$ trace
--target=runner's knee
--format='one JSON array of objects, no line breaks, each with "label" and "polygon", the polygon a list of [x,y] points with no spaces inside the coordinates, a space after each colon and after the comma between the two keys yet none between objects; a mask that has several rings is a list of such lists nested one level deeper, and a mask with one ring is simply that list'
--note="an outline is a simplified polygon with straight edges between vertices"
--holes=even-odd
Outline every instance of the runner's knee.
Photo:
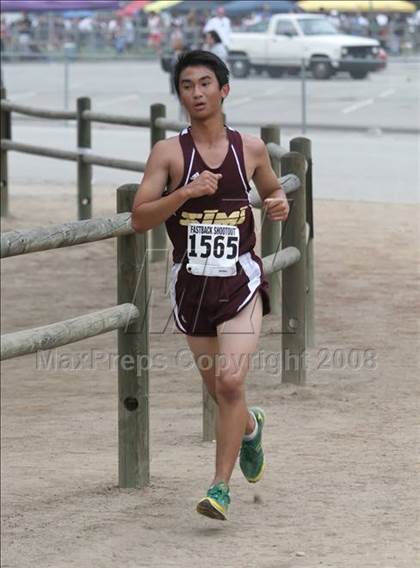
[{"label": "runner's knee", "polygon": [[233,402],[243,396],[244,388],[244,376],[242,372],[233,366],[230,366],[223,369],[216,377],[215,385],[216,395],[218,399],[222,399],[227,402]]}]

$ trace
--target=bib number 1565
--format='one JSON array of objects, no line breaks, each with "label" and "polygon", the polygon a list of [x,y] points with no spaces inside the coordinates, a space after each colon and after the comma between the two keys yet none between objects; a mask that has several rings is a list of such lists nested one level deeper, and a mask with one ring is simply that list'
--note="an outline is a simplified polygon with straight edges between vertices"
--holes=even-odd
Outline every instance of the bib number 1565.
[{"label": "bib number 1565", "polygon": [[223,258],[227,260],[237,258],[238,254],[238,236],[231,236],[217,235],[217,236],[202,234],[189,234],[189,257],[198,258],[208,258],[211,256],[218,259]]}]

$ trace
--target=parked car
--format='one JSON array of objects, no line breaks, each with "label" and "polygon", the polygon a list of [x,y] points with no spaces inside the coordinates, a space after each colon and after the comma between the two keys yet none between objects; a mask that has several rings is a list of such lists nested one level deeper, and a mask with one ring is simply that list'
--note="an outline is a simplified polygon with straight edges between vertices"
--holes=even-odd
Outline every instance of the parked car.
[{"label": "parked car", "polygon": [[386,63],[381,55],[380,43],[374,39],[343,34],[338,31],[326,16],[313,14],[276,14],[268,20],[259,22],[231,35],[231,43],[229,55],[229,63],[234,77],[247,77],[253,68],[258,72],[265,70],[273,77],[279,77],[286,72],[293,74],[298,73],[302,66],[302,60],[315,79],[327,79],[340,71],[348,72],[353,79],[363,79],[371,72],[383,68]]}]

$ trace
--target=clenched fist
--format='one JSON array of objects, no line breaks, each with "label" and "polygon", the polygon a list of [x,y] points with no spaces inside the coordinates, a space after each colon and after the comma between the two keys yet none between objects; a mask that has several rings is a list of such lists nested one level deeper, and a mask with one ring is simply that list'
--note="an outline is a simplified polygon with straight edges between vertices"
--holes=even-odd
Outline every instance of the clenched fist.
[{"label": "clenched fist", "polygon": [[222,174],[215,174],[209,171],[205,170],[193,181],[186,186],[188,190],[188,194],[189,198],[197,198],[206,195],[211,195],[215,194],[218,188],[218,181],[222,178]]},{"label": "clenched fist", "polygon": [[264,200],[264,207],[266,211],[268,218],[272,221],[283,221],[287,219],[289,212],[289,205],[287,200],[282,190],[277,196],[276,194],[271,197]]}]

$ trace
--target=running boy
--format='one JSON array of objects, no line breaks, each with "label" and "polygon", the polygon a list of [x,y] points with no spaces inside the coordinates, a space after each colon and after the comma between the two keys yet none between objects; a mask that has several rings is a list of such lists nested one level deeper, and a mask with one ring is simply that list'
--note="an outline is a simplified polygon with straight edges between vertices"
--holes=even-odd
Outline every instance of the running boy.
[{"label": "running boy", "polygon": [[[272,221],[286,220],[289,211],[288,202],[271,167],[266,147],[260,139],[236,131],[224,125],[222,103],[229,93],[229,71],[221,59],[208,52],[197,50],[188,52],[180,57],[175,68],[174,81],[179,99],[191,118],[191,125],[177,136],[158,142],[152,150],[133,206],[132,225],[136,232],[144,232],[164,222],[173,247],[173,266],[171,272],[170,291],[176,327],[184,333],[206,387],[218,406],[216,429],[216,460],[215,475],[207,494],[197,505],[197,512],[212,518],[226,520],[230,501],[229,482],[239,451],[241,469],[248,482],[255,483],[261,478],[264,468],[264,454],[261,444],[265,415],[260,408],[246,408],[245,379],[249,366],[249,358],[256,351],[263,316],[270,312],[267,283],[264,278],[261,259],[254,252],[255,238],[253,214],[248,200],[249,180],[253,179],[264,204],[268,219]],[[200,366],[201,355],[214,363],[211,368]]]}]

